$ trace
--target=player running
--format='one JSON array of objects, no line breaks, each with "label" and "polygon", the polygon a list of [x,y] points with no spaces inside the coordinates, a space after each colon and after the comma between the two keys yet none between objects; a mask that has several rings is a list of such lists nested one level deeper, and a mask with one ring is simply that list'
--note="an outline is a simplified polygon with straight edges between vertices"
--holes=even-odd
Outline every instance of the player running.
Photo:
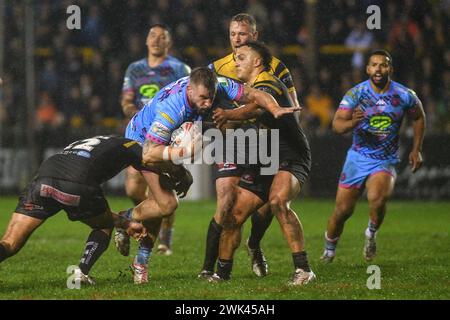
[{"label": "player running", "polygon": [[126,228],[129,234],[139,238],[145,236],[145,230],[140,223],[129,221],[122,216],[111,212],[100,185],[113,177],[125,168],[131,165],[140,170],[142,169],[142,147],[135,141],[121,137],[107,136],[97,136],[92,138],[73,142],[61,152],[52,156],[42,163],[36,175],[20,196],[17,206],[11,218],[5,234],[0,242],[0,262],[18,253],[32,233],[48,219],[61,210],[65,210],[70,221],[80,221],[90,226],[92,230],[88,237],[84,251],[78,267],[75,271],[75,281],[86,284],[95,284],[94,280],[89,276],[89,272],[95,263],[108,247],[113,227]]},{"label": "player running", "polygon": [[[170,48],[172,43],[171,36],[168,27],[162,24],[156,24],[150,27],[146,42],[148,53],[147,57],[138,61],[134,62],[127,68],[124,80],[121,105],[125,116],[129,119],[154,97],[159,90],[166,85],[182,77],[189,75],[190,71],[190,67],[174,57],[168,54]],[[139,172],[130,167],[126,172],[125,190],[128,196],[136,205],[146,199],[146,184]],[[163,220],[159,237],[158,253],[166,255],[172,254],[172,230],[175,215],[172,215],[168,218]],[[121,237],[121,235],[116,233],[116,237]]]},{"label": "player running", "polygon": [[[217,260],[220,236],[222,229],[222,220],[227,210],[231,205],[234,199],[236,187],[244,170],[244,167],[235,163],[225,162],[226,163],[214,165],[214,175],[216,187],[216,196],[217,200],[216,211],[210,222],[207,233],[205,255],[203,266],[201,271],[198,276],[201,278],[207,278],[213,274],[214,267]],[[256,22],[253,16],[245,13],[241,13],[234,16],[231,20],[229,28],[229,39],[233,52],[226,56],[213,62],[209,67],[215,71],[217,75],[231,78],[235,80],[240,80],[237,75],[235,53],[237,47],[249,41],[256,41],[258,37],[258,32],[256,28]],[[268,272],[268,265],[263,251],[260,246],[260,242],[265,232],[270,225],[273,217],[269,208],[261,208],[258,213],[252,214],[252,227],[250,236],[246,244],[251,260],[252,269],[255,274],[260,277],[265,276]],[[295,106],[299,106],[296,92],[290,72],[282,62],[276,57],[272,57],[268,71],[268,73],[272,74],[278,78],[286,85],[289,94]],[[243,124],[244,129],[252,129],[252,123]]]},{"label": "player running", "polygon": [[[207,68],[201,67],[193,70],[189,77],[184,77],[160,90],[150,104],[145,105],[143,109],[135,115],[127,126],[126,137],[137,141],[143,144],[143,163],[149,165],[181,159],[191,156],[193,147],[176,147],[168,146],[173,131],[183,123],[189,121],[202,120],[202,114],[210,109],[216,96],[223,96],[241,103],[254,102],[270,111],[276,118],[299,109],[295,107],[282,109],[271,95],[238,83],[230,79],[218,82],[215,73]],[[149,223],[171,215],[179,205],[175,194],[162,188],[157,174],[150,171],[141,171],[150,191],[147,199],[139,207],[143,210],[134,210],[132,218]],[[132,266],[135,271],[135,283],[143,283],[148,282],[148,262],[152,248],[148,247],[138,252],[147,254],[136,256]],[[123,242],[116,242],[120,251]]]},{"label": "player running", "polygon": [[[234,253],[240,243],[242,226],[246,219],[255,211],[263,207],[269,208],[280,224],[283,233],[291,250],[295,271],[289,283],[293,285],[304,285],[316,278],[309,265],[305,248],[303,230],[302,226],[295,212],[289,207],[291,201],[297,197],[309,175],[311,163],[310,148],[307,140],[299,124],[299,114],[290,114],[278,119],[274,118],[271,114],[258,108],[252,115],[251,106],[245,106],[232,110],[217,109],[214,117],[219,125],[228,120],[244,120],[254,116],[258,116],[257,121],[266,128],[279,130],[279,141],[271,141],[271,143],[279,143],[279,165],[278,172],[274,175],[261,175],[259,168],[250,168],[244,172],[237,188],[237,194],[234,204],[224,218],[216,274],[210,277],[209,281],[229,280],[231,275]],[[257,42],[248,42],[236,48],[236,68],[238,77],[244,82],[259,90],[267,92],[277,99],[279,104],[285,106],[292,105],[286,86],[277,78],[268,72],[270,68],[271,55],[267,47]]]},{"label": "player running", "polygon": [[413,174],[422,166],[422,145],[425,129],[425,116],[422,104],[414,91],[392,80],[393,65],[392,58],[387,51],[376,51],[370,54],[366,69],[369,79],[359,84],[348,91],[342,100],[333,120],[333,129],[338,133],[342,134],[353,131],[353,143],[347,154],[346,160],[341,174],[337,191],[335,208],[328,221],[328,225],[325,234],[325,249],[321,258],[325,262],[332,262],[335,256],[337,243],[343,231],[346,220],[352,215],[357,201],[365,186],[369,205],[369,219],[368,226],[365,232],[365,241],[363,253],[365,260],[370,261],[376,256],[376,235],[384,219],[386,211],[386,204],[393,191],[396,175],[395,165],[400,161],[398,156],[399,142],[399,132],[403,118],[405,114],[411,119],[414,135],[414,141],[412,150],[409,155],[409,161]]}]

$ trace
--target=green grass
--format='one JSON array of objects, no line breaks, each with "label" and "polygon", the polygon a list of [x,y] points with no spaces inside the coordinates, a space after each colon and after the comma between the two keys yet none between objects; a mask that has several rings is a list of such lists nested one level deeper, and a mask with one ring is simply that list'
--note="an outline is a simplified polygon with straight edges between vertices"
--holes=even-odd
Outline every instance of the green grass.
[{"label": "green grass", "polygon": [[[113,242],[91,271],[91,275],[98,281],[96,286],[73,291],[66,287],[66,267],[78,263],[89,228],[78,222],[70,222],[62,212],[52,218],[33,234],[21,252],[0,264],[0,299],[251,299],[450,299],[450,202],[390,202],[385,222],[378,236],[378,257],[372,262],[381,268],[381,290],[369,290],[366,286],[368,264],[362,259],[363,232],[367,223],[367,205],[364,201],[360,202],[353,217],[348,221],[337,252],[337,259],[331,265],[322,265],[319,260],[323,245],[323,235],[328,217],[333,207],[333,202],[329,200],[305,200],[296,202],[293,206],[303,223],[310,263],[318,278],[316,282],[304,287],[290,287],[285,284],[293,270],[291,255],[275,219],[262,242],[269,263],[270,273],[266,278],[258,279],[251,273],[248,257],[242,245],[236,253],[232,282],[211,284],[196,279],[202,264],[206,230],[215,206],[215,202],[182,202],[178,211],[174,235],[174,255],[169,257],[155,255],[151,256],[150,281],[147,285],[136,286],[131,281],[131,276],[119,277],[120,271],[126,269],[132,258],[120,256],[116,251]],[[0,232],[3,233],[16,204],[16,198],[2,198],[0,202]],[[111,207],[116,210],[128,208],[131,203],[126,199],[110,199]],[[250,231],[248,222],[244,232],[244,240]],[[137,246],[133,240],[133,253]]]}]

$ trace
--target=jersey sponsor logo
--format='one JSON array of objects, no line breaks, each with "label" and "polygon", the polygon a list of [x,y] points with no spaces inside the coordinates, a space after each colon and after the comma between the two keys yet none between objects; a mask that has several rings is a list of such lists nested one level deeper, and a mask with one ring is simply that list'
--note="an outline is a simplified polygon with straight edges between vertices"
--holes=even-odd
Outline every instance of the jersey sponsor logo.
[{"label": "jersey sponsor logo", "polygon": [[377,129],[381,130],[385,130],[391,126],[393,122],[391,118],[388,116],[374,116],[370,118],[370,126]]},{"label": "jersey sponsor logo", "polygon": [[122,145],[125,146],[123,147],[129,148],[135,144],[139,143],[138,142],[133,140],[134,141],[130,141]]},{"label": "jersey sponsor logo", "polygon": [[44,209],[43,206],[41,206],[31,203],[24,203],[24,209],[27,211],[38,210],[42,210]]},{"label": "jersey sponsor logo", "polygon": [[49,185],[43,184],[42,183],[40,190],[40,196],[43,197],[47,198],[51,198],[65,205],[69,206],[73,206],[75,207],[79,205],[80,201],[80,196],[71,194],[65,193]]},{"label": "jersey sponsor logo", "polygon": [[228,86],[228,82],[226,78],[224,77],[217,77],[218,81],[219,84],[223,86]]},{"label": "jersey sponsor logo", "polygon": [[140,94],[145,97],[150,99],[153,98],[160,89],[160,87],[156,84],[143,84],[139,89]]},{"label": "jersey sponsor logo", "polygon": [[169,115],[164,112],[160,112],[162,111],[159,112],[161,116],[172,124],[175,124],[175,122]]}]

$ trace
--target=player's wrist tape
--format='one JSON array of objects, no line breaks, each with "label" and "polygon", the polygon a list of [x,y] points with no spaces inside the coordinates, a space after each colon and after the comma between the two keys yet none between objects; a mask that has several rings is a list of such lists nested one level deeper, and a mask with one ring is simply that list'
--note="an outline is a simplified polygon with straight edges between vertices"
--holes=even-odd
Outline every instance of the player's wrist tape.
[{"label": "player's wrist tape", "polygon": [[163,156],[162,154],[163,160],[169,161],[171,160],[171,156],[169,146],[166,146],[163,151]]}]

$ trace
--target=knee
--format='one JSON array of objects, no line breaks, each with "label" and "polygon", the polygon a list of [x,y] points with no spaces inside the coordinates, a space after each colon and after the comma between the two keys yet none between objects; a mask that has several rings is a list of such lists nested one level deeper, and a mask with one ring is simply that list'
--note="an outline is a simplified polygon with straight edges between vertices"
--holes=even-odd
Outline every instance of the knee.
[{"label": "knee", "polygon": [[20,249],[20,247],[18,243],[10,240],[4,240],[0,241],[0,246],[1,244],[4,248],[6,252],[6,256],[9,257],[10,257],[16,254]]},{"label": "knee", "polygon": [[276,195],[269,197],[269,201],[271,212],[275,215],[279,216],[279,215],[287,212],[288,210],[288,203],[287,199],[281,197],[277,195]]},{"label": "knee", "polygon": [[388,196],[382,193],[370,193],[372,194],[368,194],[368,198],[369,206],[374,209],[378,209],[383,207],[386,203],[388,199]]},{"label": "knee", "polygon": [[229,212],[225,214],[222,218],[222,225],[225,231],[226,230],[234,230],[241,227],[240,226],[244,223],[243,217],[243,213],[238,210],[234,210],[233,213]]},{"label": "knee", "polygon": [[129,198],[138,202],[145,200],[145,189],[142,188],[141,185],[134,183],[127,183],[126,186],[126,194]]},{"label": "knee", "polygon": [[173,196],[171,196],[164,199],[158,202],[158,203],[160,207],[162,216],[165,218],[170,216],[174,213],[178,206],[178,201],[177,197]]}]

